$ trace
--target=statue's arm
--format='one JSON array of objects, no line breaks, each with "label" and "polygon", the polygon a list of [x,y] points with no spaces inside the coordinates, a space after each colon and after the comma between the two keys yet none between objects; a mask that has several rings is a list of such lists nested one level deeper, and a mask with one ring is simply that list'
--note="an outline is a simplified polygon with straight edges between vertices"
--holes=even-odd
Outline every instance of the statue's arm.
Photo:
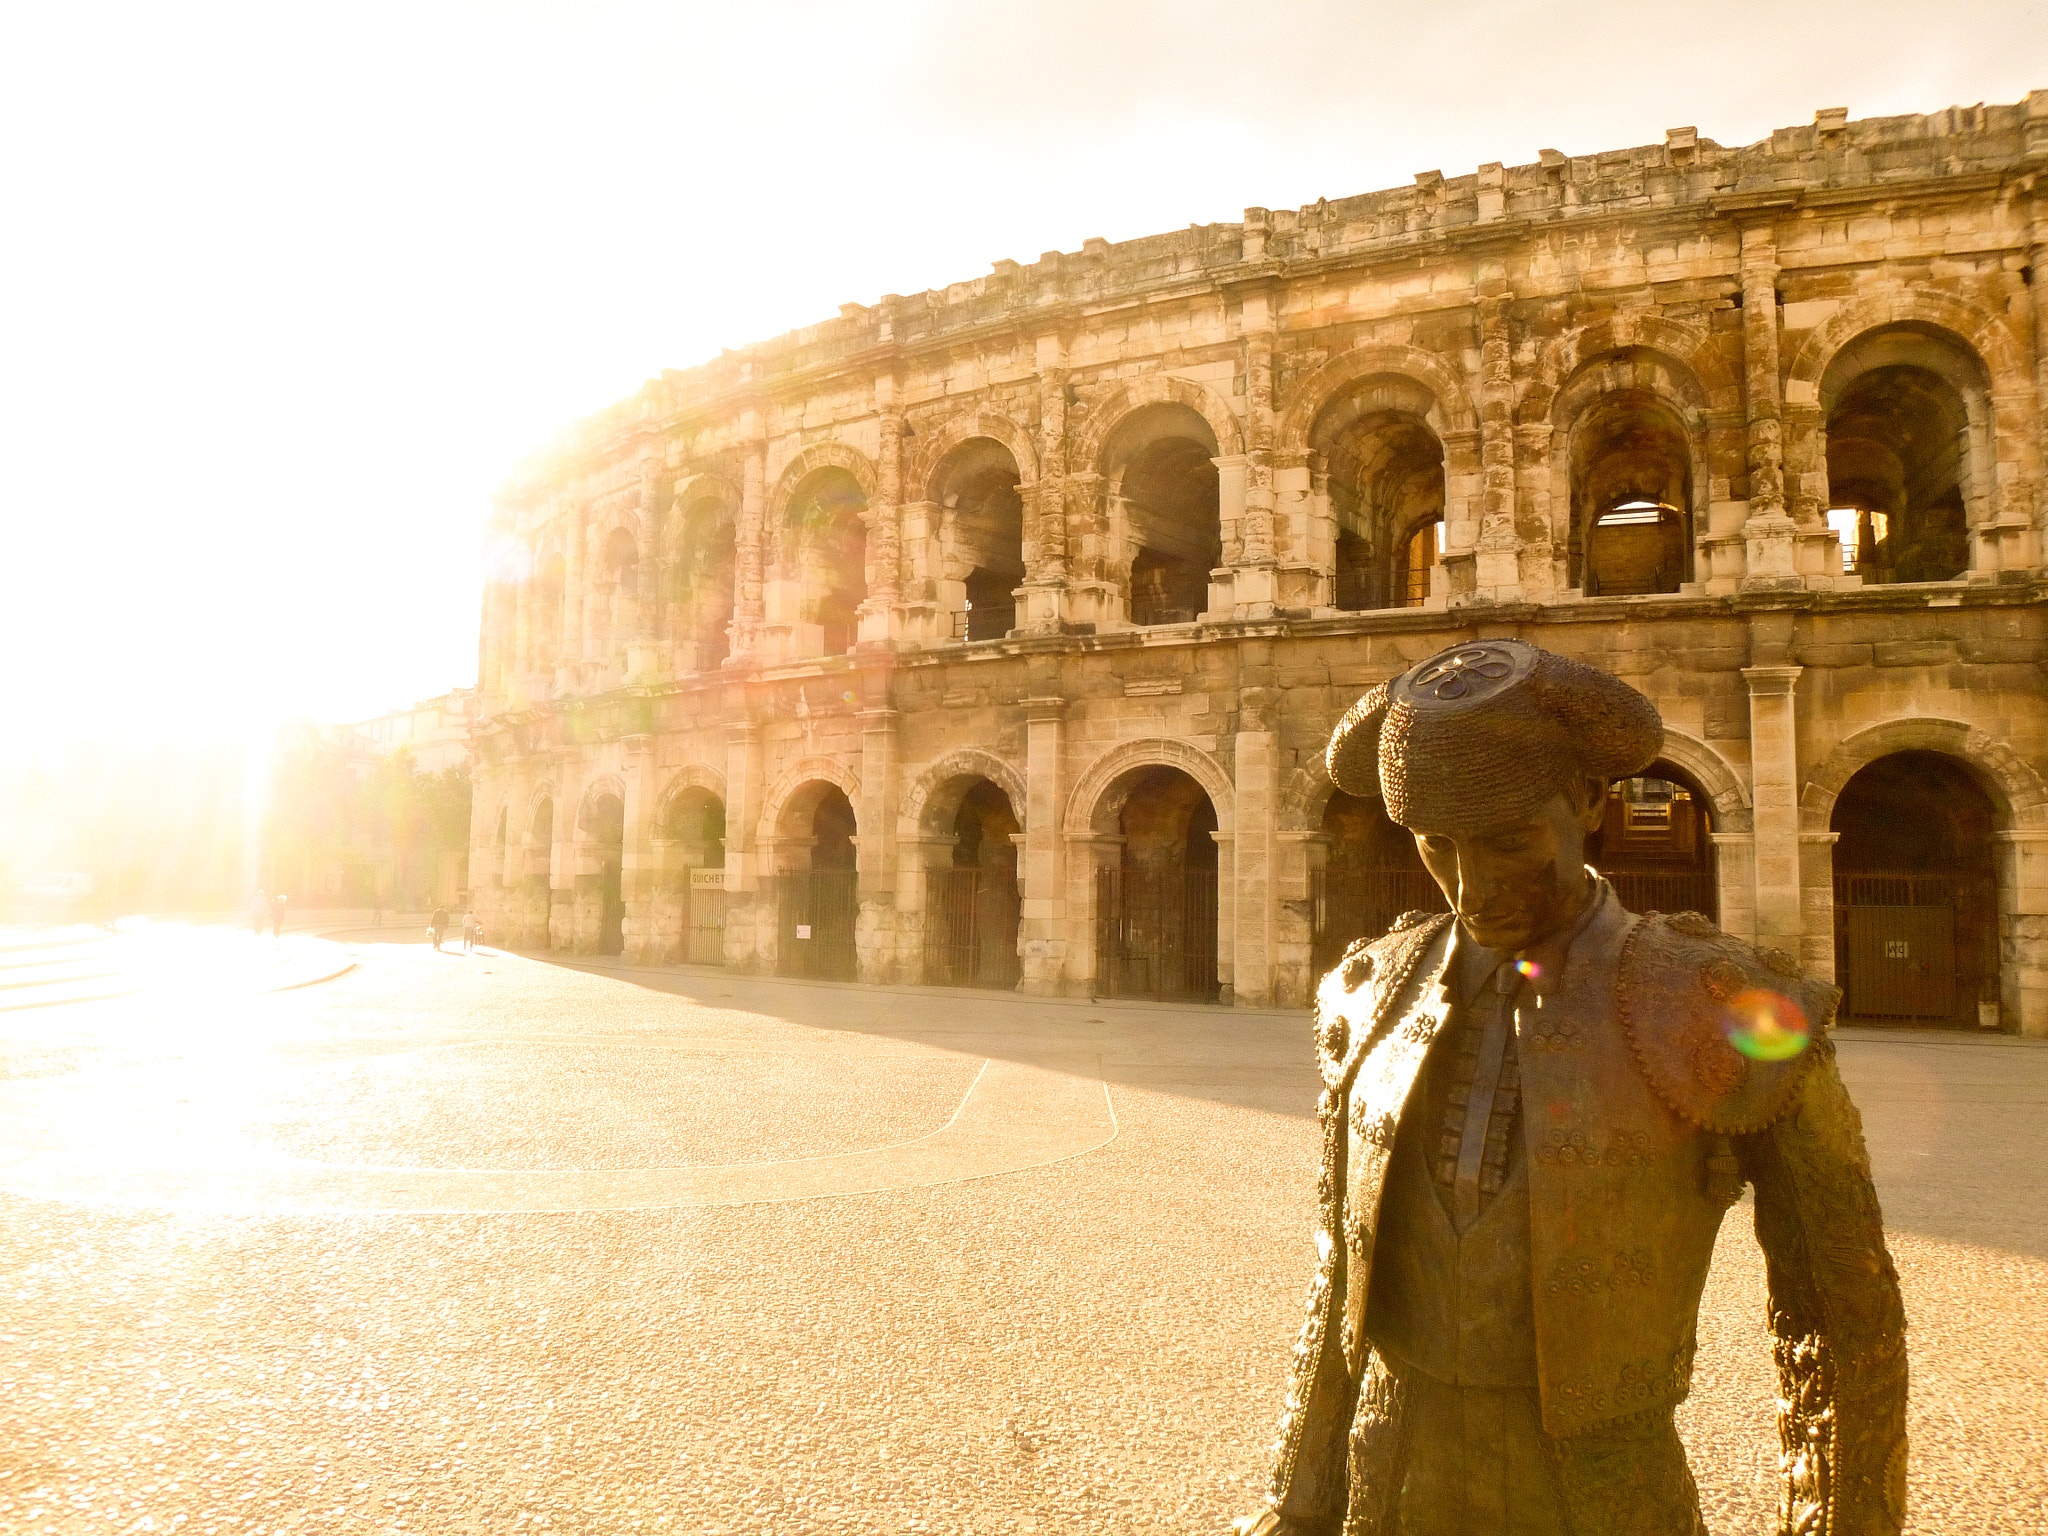
[{"label": "statue's arm", "polygon": [[1782,1480],[1779,1527],[1790,1536],[1896,1536],[1904,1522],[1907,1376],[1903,1311],[1895,1269],[1886,1247],[1859,1117],[1837,1072],[1832,1041],[1821,1035],[1791,1108],[1768,1129],[1741,1140],[1742,1169],[1756,1187],[1756,1228],[1768,1268],[1770,1320],[1778,1377]]},{"label": "statue's arm", "polygon": [[1343,1523],[1347,1499],[1346,1460],[1355,1389],[1343,1355],[1342,1334],[1346,1258],[1341,1225],[1344,1194],[1344,1092],[1335,1086],[1325,1091],[1320,1109],[1323,1137],[1316,1232],[1317,1264],[1307,1297],[1305,1322],[1294,1349],[1280,1425],[1272,1487],[1264,1509],[1233,1524],[1233,1531],[1261,1536],[1334,1536]]}]

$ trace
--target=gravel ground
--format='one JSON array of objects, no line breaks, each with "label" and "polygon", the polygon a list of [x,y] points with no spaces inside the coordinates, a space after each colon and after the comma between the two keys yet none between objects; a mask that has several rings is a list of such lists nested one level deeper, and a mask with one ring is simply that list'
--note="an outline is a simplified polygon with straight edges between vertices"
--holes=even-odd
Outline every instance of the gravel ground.
[{"label": "gravel ground", "polygon": [[[0,1194],[0,1531],[13,1532],[1213,1532],[1256,1500],[1307,1269],[1316,1089],[1301,1017],[777,983],[701,973],[595,972],[496,955],[469,959],[376,944],[355,972],[322,986],[167,1018],[120,1002],[51,1010],[0,1030],[0,1065],[159,1077],[166,1096],[197,1081],[261,1144],[312,1159],[532,1168],[781,1158],[916,1136],[945,1122],[984,1056],[1097,1049],[1121,1129],[1107,1147],[1050,1168],[879,1195],[722,1208],[531,1215],[258,1217],[75,1206]],[[1841,1060],[1866,1116],[1913,1329],[1914,1531],[2037,1533],[2048,1527],[2048,1199],[2035,1172],[2048,1093],[2048,1048],[1996,1039],[1845,1035]],[[1738,1207],[1709,1287],[1695,1397],[1681,1417],[1715,1532],[1769,1531],[1772,1453],[1760,1262]]]}]

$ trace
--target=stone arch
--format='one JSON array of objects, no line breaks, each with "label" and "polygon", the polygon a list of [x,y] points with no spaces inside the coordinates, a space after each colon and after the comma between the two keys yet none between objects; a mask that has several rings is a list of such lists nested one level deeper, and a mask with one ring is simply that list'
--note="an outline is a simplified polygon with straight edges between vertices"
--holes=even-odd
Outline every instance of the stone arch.
[{"label": "stone arch", "polygon": [[741,490],[730,478],[718,472],[694,472],[679,477],[675,482],[672,506],[674,514],[667,519],[663,534],[663,555],[672,559],[682,552],[680,546],[688,531],[686,513],[692,506],[705,501],[715,501],[728,510],[733,523],[737,528],[742,502]]},{"label": "stone arch", "polygon": [[672,774],[658,798],[653,823],[656,828],[666,825],[669,812],[676,798],[687,790],[700,789],[707,791],[723,802],[727,800],[726,782],[722,773],[707,766],[693,764],[682,767]]},{"label": "stone arch", "polygon": [[1897,752],[1915,750],[1936,752],[1955,759],[1968,768],[1991,798],[2005,830],[2048,829],[2048,783],[2005,742],[1966,722],[1936,717],[1917,716],[1882,722],[1846,736],[1806,779],[1800,799],[1802,829],[1811,832],[1827,832],[1837,799],[1855,773],[1869,764]]},{"label": "stone arch", "polygon": [[1218,456],[1233,456],[1244,452],[1243,432],[1235,414],[1221,398],[1197,383],[1164,374],[1137,379],[1111,393],[1093,412],[1078,437],[1070,462],[1083,472],[1096,471],[1113,431],[1126,416],[1149,405],[1172,403],[1184,405],[1204,417],[1216,439]]},{"label": "stone arch", "polygon": [[857,811],[860,805],[860,779],[850,767],[828,757],[812,756],[798,760],[783,771],[764,800],[761,815],[757,823],[757,841],[765,844],[782,835],[779,830],[795,795],[806,784],[820,782],[838,787]]},{"label": "stone arch", "polygon": [[1118,780],[1136,769],[1156,765],[1172,767],[1185,773],[1203,789],[1215,810],[1219,834],[1234,834],[1234,787],[1229,776],[1216,759],[1191,744],[1171,738],[1137,738],[1119,744],[1100,755],[1080,777],[1068,801],[1064,832],[1073,837],[1114,830],[1115,806],[1109,803],[1108,793]]},{"label": "stone arch", "polygon": [[1337,786],[1328,777],[1321,754],[1317,754],[1310,765],[1297,766],[1282,779],[1276,798],[1276,830],[1294,832],[1314,832],[1320,827],[1325,809]]},{"label": "stone arch", "polygon": [[1438,354],[1401,344],[1371,343],[1333,357],[1290,386],[1281,405],[1277,446],[1284,451],[1306,451],[1310,431],[1323,409],[1350,388],[1380,374],[1407,378],[1429,392],[1442,419],[1430,422],[1440,437],[1451,432],[1477,431],[1478,420],[1466,383],[1454,365]]},{"label": "stone arch", "polygon": [[588,835],[590,818],[598,801],[608,795],[617,799],[623,809],[626,799],[624,782],[617,775],[606,774],[598,777],[586,785],[578,803],[575,825],[575,831],[580,835]]},{"label": "stone arch", "polygon": [[[1024,775],[1007,761],[986,749],[970,747],[952,750],[935,759],[917,778],[905,796],[899,813],[899,835],[914,837],[947,831],[968,779],[987,779],[1003,792],[1020,827],[1025,824],[1026,790]],[[927,827],[927,823],[947,825]]]},{"label": "stone arch", "polygon": [[837,441],[824,441],[804,447],[791,459],[778,476],[768,501],[769,528],[779,528],[787,517],[791,500],[802,481],[816,471],[828,468],[844,469],[854,479],[872,509],[877,493],[877,478],[873,462],[858,450]]},{"label": "stone arch", "polygon": [[1808,333],[1791,355],[1785,374],[1788,396],[1794,385],[1809,387],[1817,404],[1820,382],[1837,353],[1868,331],[1895,324],[1915,323],[1945,332],[1976,354],[1988,371],[1992,393],[2032,393],[2033,383],[2024,348],[2001,318],[1967,299],[1931,289],[1903,287],[1847,303]]},{"label": "stone arch", "polygon": [[1748,832],[1752,827],[1752,803],[1743,782],[1725,758],[1707,742],[1666,725],[1659,757],[1688,774],[1708,797],[1715,831]]},{"label": "stone arch", "polygon": [[1536,424],[1553,420],[1557,393],[1587,364],[1615,354],[1638,350],[1658,357],[1680,375],[1691,379],[1699,392],[1696,408],[1714,410],[1740,410],[1742,381],[1704,329],[1647,311],[1615,315],[1556,337],[1541,348],[1533,381],[1515,413],[1519,423]]},{"label": "stone arch", "polygon": [[1010,417],[994,411],[981,409],[948,418],[930,432],[919,432],[908,473],[904,477],[906,495],[926,500],[937,500],[933,479],[949,454],[964,443],[981,436],[997,442],[1010,452],[1022,481],[1028,485],[1039,479],[1039,458],[1037,446],[1027,431]]}]

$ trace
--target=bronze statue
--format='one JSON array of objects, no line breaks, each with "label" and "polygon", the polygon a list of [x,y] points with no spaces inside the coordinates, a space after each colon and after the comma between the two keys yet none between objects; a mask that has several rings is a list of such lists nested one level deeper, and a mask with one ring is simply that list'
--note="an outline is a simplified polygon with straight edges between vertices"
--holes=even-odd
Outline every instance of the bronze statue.
[{"label": "bronze statue", "polygon": [[1365,695],[1341,721],[1327,748],[1330,778],[1349,793],[1383,796],[1456,912],[1404,915],[1384,937],[1355,945],[1319,987],[1314,1034],[1324,1082],[1317,1266],[1294,1359],[1268,1504],[1233,1528],[1253,1536],[1681,1536],[1705,1531],[1672,1410],[1688,1393],[1699,1304],[1722,1214],[1753,1183],[1780,1389],[1781,1532],[1828,1536],[1899,1532],[1904,1517],[1906,1368],[1903,1313],[1860,1131],[1825,1032],[1840,993],[1800,974],[1792,957],[1723,935],[1702,915],[1631,915],[1582,857],[1612,781],[1641,772],[1660,751],[1663,727],[1651,702],[1612,676],[1516,640],[1483,640],[1442,652]]}]

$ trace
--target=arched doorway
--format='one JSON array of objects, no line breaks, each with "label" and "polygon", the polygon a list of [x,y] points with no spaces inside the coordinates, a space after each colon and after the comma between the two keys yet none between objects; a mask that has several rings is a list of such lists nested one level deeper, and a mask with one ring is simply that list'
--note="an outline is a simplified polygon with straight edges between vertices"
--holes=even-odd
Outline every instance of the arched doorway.
[{"label": "arched doorway", "polygon": [[835,785],[815,780],[797,789],[781,815],[780,849],[784,867],[777,877],[778,975],[850,981],[857,976],[856,934],[858,903],[854,810],[846,794]]},{"label": "arched doorway", "polygon": [[1569,458],[1573,514],[1570,562],[1577,583],[1589,597],[1673,593],[1691,577],[1691,509],[1693,493],[1691,438],[1686,422],[1668,402],[1647,389],[1627,388],[1601,395],[1573,425]]},{"label": "arched doorway", "polygon": [[976,778],[961,796],[951,823],[952,846],[949,866],[926,871],[924,947],[924,974],[926,983],[1013,989],[1021,974],[1017,943],[1021,910],[1017,882],[1017,849],[1011,838],[1021,830],[1007,796],[991,780]]},{"label": "arched doorway", "polygon": [[731,507],[720,498],[708,497],[695,501],[681,519],[682,533],[673,571],[674,633],[676,637],[678,670],[685,673],[717,667],[730,652],[729,629],[734,607],[735,531]]},{"label": "arched doorway", "polygon": [[1843,386],[1826,423],[1830,521],[1842,538],[1845,565],[1869,583],[1940,581],[1962,576],[1970,564],[1967,510],[1970,430],[1965,398],[1949,380],[1914,362],[1871,367]]},{"label": "arched doorway", "polygon": [[1333,606],[1350,611],[1422,605],[1430,594],[1430,569],[1440,562],[1446,495],[1445,455],[1437,427],[1439,416],[1434,395],[1417,381],[1400,375],[1381,375],[1361,381],[1320,409],[1309,433],[1310,447],[1324,457],[1335,536],[1333,551]]},{"label": "arched doorway", "polygon": [[1312,962],[1318,977],[1338,962],[1346,948],[1360,938],[1379,938],[1401,912],[1449,910],[1441,890],[1421,862],[1411,833],[1390,820],[1380,799],[1359,797],[1334,790],[1322,816],[1323,868],[1311,871],[1312,929]]},{"label": "arched doorway", "polygon": [[604,791],[587,800],[579,825],[599,864],[595,873],[577,876],[578,917],[575,947],[603,955],[615,955],[623,953],[623,922],[625,911],[622,889],[622,868],[624,821],[622,801],[618,795]]},{"label": "arched doorway", "polygon": [[1097,985],[1106,995],[1214,1002],[1217,997],[1217,815],[1208,795],[1193,778],[1177,769],[1157,764],[1132,771],[1110,790],[1121,841],[1117,867],[1097,871]]},{"label": "arched doorway", "polygon": [[961,585],[942,594],[947,607],[957,615],[954,637],[970,640],[1002,639],[1015,627],[1016,590],[1024,579],[1023,542],[1023,507],[1017,463],[1009,448],[992,438],[975,436],[947,454],[931,484],[931,499],[938,506],[941,583]]},{"label": "arched doorway", "polygon": [[726,900],[725,886],[725,806],[718,796],[704,787],[691,786],[672,797],[661,829],[681,864],[681,956],[687,964],[723,965]]},{"label": "arched doorway", "polygon": [[1587,849],[1588,862],[1609,879],[1622,906],[1632,912],[1697,912],[1719,921],[1718,884],[1708,798],[1689,774],[1660,759],[1638,775],[1609,785],[1604,822]]},{"label": "arched doorway", "polygon": [[1913,749],[1875,760],[1850,779],[1835,803],[1830,826],[1838,835],[1834,861],[1837,980],[1845,988],[1841,1017],[1860,1022],[1972,1027],[1980,1022],[1980,1004],[1995,1012],[1998,1001],[1997,889],[1991,839],[1999,818],[1993,801],[1963,764],[1941,753]]},{"label": "arched doorway", "polygon": [[1192,622],[1207,609],[1210,574],[1221,562],[1220,493],[1215,434],[1205,419],[1188,405],[1165,403],[1143,407],[1121,422],[1110,437],[1104,455],[1130,558],[1127,611],[1132,625],[1145,626]]},{"label": "arched doorway", "polygon": [[789,504],[786,559],[796,576],[804,621],[819,626],[820,655],[839,655],[850,651],[858,638],[859,609],[867,596],[866,496],[851,473],[833,466],[805,477]]}]

